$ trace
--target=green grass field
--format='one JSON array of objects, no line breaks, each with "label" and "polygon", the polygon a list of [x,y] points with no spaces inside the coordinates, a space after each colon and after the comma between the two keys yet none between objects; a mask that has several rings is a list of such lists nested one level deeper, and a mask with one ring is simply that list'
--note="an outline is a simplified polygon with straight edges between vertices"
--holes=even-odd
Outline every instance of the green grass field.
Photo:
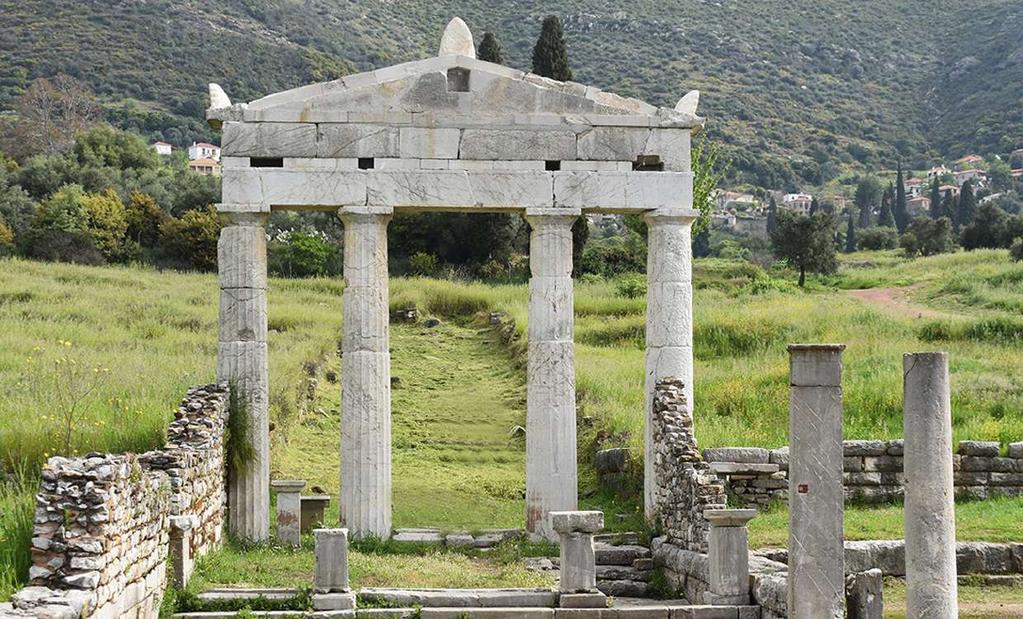
[{"label": "green grass field", "polygon": [[[854,254],[843,259],[843,270],[806,291],[795,290],[790,273],[765,273],[750,264],[699,260],[695,267],[696,425],[701,446],[752,444],[771,447],[787,443],[787,343],[798,341],[846,342],[844,386],[847,438],[893,438],[901,434],[901,353],[945,348],[952,356],[954,438],[1023,440],[1023,356],[1017,307],[1023,307],[1023,266],[1009,262],[1005,251],[985,251],[906,261],[891,253]],[[187,386],[212,380],[216,347],[217,286],[215,276],[126,268],[95,268],[7,259],[0,261],[0,448],[5,469],[35,470],[47,455],[61,451],[63,424],[57,403],[69,384],[93,390],[78,407],[71,440],[72,450],[144,450],[159,445],[171,413]],[[395,524],[474,529],[521,524],[523,467],[522,441],[508,435],[524,419],[522,354],[526,317],[526,287],[397,278],[391,285],[392,307],[418,306],[421,314],[441,317],[441,326],[394,325],[394,374],[401,380],[394,390]],[[324,378],[328,369],[336,370],[342,282],[328,279],[274,280],[269,288],[270,357],[275,474],[300,476],[333,492],[337,486],[338,385]],[[596,420],[580,434],[583,505],[604,507],[618,527],[634,522],[635,500],[612,504],[593,490],[588,451],[596,444],[631,447],[635,459],[641,458],[644,299],[621,296],[614,282],[586,280],[576,286],[577,377],[583,414]],[[5,488],[0,495],[0,600],[23,575],[31,514],[30,489]],[[960,507],[960,531],[984,539],[1021,539],[1018,501],[999,506],[1006,528],[984,531],[984,503]],[[941,310],[941,318],[918,318],[913,313],[853,299],[846,289],[907,286],[908,301]],[[897,507],[852,513],[851,531],[868,522],[864,535],[897,538]],[[514,321],[512,341],[501,340],[474,316],[495,309]],[[784,514],[765,514],[756,536],[772,546],[784,530]],[[305,401],[310,367],[321,377],[312,403]]]}]

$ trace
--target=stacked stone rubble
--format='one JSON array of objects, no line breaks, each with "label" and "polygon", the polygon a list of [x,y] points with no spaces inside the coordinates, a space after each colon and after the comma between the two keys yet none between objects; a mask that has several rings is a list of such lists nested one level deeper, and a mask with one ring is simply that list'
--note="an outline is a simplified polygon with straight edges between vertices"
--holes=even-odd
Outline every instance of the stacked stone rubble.
[{"label": "stacked stone rubble", "polygon": [[192,532],[192,556],[203,554],[219,544],[224,519],[225,497],[223,427],[228,395],[226,386],[213,385],[188,391],[168,431],[166,448],[138,456],[91,453],[81,458],[52,457],[43,468],[35,512],[32,543],[31,585],[15,594],[8,608],[0,604],[0,616],[61,617],[157,617],[166,581],[170,520],[173,515],[191,516],[197,525]]},{"label": "stacked stone rubble", "polygon": [[684,385],[680,379],[669,377],[656,382],[653,399],[653,443],[655,447],[654,466],[657,478],[656,501],[657,511],[664,533],[673,544],[697,552],[706,552],[709,524],[703,515],[704,510],[726,507],[725,488],[700,456],[693,431],[693,417],[687,402]]},{"label": "stacked stone rubble", "polygon": [[[748,447],[728,447],[703,450],[703,457],[725,485],[732,502],[747,507],[762,507],[774,501],[787,501],[788,447],[771,450]],[[997,441],[959,441],[957,453],[953,455],[954,481],[957,498],[980,499],[1002,496],[1023,496],[1023,443],[1011,443],[1005,456],[1001,455],[1001,446]],[[901,499],[904,495],[903,440],[844,440],[843,478],[846,499],[853,502],[872,503]]]}]

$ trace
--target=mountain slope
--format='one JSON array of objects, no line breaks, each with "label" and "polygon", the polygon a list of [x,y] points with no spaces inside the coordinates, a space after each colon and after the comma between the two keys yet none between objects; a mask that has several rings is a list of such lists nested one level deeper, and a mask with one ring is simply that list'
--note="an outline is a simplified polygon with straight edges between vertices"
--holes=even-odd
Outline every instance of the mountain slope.
[{"label": "mountain slope", "polygon": [[[80,77],[109,99],[132,97],[157,110],[194,119],[189,131],[198,131],[205,81],[220,81],[234,100],[243,100],[341,73],[350,67],[363,70],[434,54],[443,27],[453,14],[463,16],[478,38],[484,30],[496,31],[509,65],[529,69],[531,47],[543,16],[554,11],[563,17],[576,80],[669,106],[690,88],[700,88],[709,129],[749,180],[775,187],[827,180],[843,164],[877,166],[901,156],[920,166],[930,157],[1023,146],[1023,40],[1020,36],[1023,2],[1006,0],[981,0],[968,4],[952,0],[853,3],[825,0],[812,4],[765,0],[752,3],[735,0],[635,0],[627,5],[609,0],[565,0],[556,4],[522,0],[497,4],[475,0],[438,0],[428,3],[387,0],[227,0],[213,4],[189,0],[163,0],[63,3],[56,0],[0,1],[0,108],[33,77],[64,71]],[[117,118],[151,131],[180,121],[128,110]]]}]

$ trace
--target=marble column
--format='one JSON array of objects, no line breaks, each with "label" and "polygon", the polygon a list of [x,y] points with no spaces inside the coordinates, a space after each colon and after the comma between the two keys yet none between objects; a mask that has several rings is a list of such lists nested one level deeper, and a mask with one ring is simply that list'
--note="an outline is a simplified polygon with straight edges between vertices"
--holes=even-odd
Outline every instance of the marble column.
[{"label": "marble column", "polygon": [[385,539],[391,536],[391,409],[388,307],[387,226],[393,210],[388,207],[354,207],[341,209],[340,217],[344,225],[344,277],[346,284],[343,295],[340,503],[341,521],[354,538],[373,536]]},{"label": "marble column", "polygon": [[219,334],[217,379],[231,384],[246,412],[246,439],[252,447],[253,458],[242,467],[229,472],[228,504],[229,528],[236,537],[249,541],[264,541],[269,535],[269,423],[267,345],[267,327],[266,222],[269,214],[247,213],[226,214],[218,245],[218,257],[220,293]]},{"label": "marble column", "polygon": [[788,612],[791,619],[842,619],[845,615],[845,593],[843,527],[844,497],[843,474],[841,355],[844,345],[792,345],[788,347],[790,355],[790,383],[789,540]]},{"label": "marble column", "polygon": [[905,498],[904,513],[906,566],[907,616],[925,619],[942,619],[958,617],[957,592],[956,540],[955,528],[950,388],[947,352],[904,354],[904,434]]},{"label": "marble column", "polygon": [[704,516],[710,523],[710,531],[708,541],[709,582],[708,591],[704,593],[704,600],[707,605],[747,605],[750,601],[750,591],[747,522],[758,514],[757,509],[711,509],[704,511]]},{"label": "marble column", "polygon": [[644,503],[646,518],[651,523],[655,518],[655,503],[657,493],[653,438],[653,392],[657,381],[669,377],[680,379],[683,383],[687,402],[694,412],[692,321],[692,273],[691,228],[700,211],[688,208],[651,210],[645,216],[648,227],[646,352],[644,448]]},{"label": "marble column", "polygon": [[576,412],[573,333],[572,226],[580,214],[579,210],[561,209],[528,209],[526,218],[531,228],[530,247],[531,277],[529,283],[526,449],[526,529],[531,534],[556,541],[557,535],[550,527],[548,515],[553,511],[575,511],[577,506]]}]

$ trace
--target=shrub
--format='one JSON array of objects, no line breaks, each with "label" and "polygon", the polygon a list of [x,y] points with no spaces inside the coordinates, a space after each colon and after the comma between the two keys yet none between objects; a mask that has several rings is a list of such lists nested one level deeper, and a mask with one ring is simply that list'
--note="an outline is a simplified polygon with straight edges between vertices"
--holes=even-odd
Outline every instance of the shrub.
[{"label": "shrub", "polygon": [[89,265],[101,265],[105,263],[102,253],[98,250],[92,237],[85,232],[75,231],[68,232],[55,229],[32,229],[28,235],[25,244],[25,252],[28,257],[42,260],[68,262]]},{"label": "shrub", "polygon": [[198,270],[215,270],[217,263],[217,244],[220,229],[219,216],[211,205],[205,209],[188,211],[181,218],[170,218],[160,226],[161,244],[165,253],[172,259],[189,265]]},{"label": "shrub", "polygon": [[899,241],[897,230],[895,228],[883,227],[874,227],[860,231],[857,238],[859,249],[864,250],[876,250],[893,249],[898,247]]},{"label": "shrub", "polygon": [[1018,237],[1013,240],[1009,250],[1009,253],[1012,260],[1018,262],[1023,261],[1023,237]]},{"label": "shrub", "polygon": [[124,204],[113,189],[108,189],[101,194],[87,194],[84,198],[84,208],[88,218],[88,232],[93,239],[97,248],[107,260],[114,261],[121,259],[124,253],[124,240],[128,225]]},{"label": "shrub", "polygon": [[6,255],[12,252],[14,245],[14,233],[1,215],[0,218],[0,256]]},{"label": "shrub", "polygon": [[632,299],[642,297],[646,292],[647,282],[645,277],[638,275],[630,275],[618,278],[615,282],[615,289],[617,294],[622,297]]},{"label": "shrub", "polygon": [[927,256],[950,252],[954,250],[951,220],[946,217],[935,219],[923,217],[916,217],[909,225],[906,232],[901,239],[901,246],[908,257]]},{"label": "shrub", "polygon": [[290,231],[286,231],[277,235],[269,247],[269,262],[270,270],[279,275],[290,277],[307,277],[327,275],[336,270],[338,247],[321,234]]},{"label": "shrub", "polygon": [[168,215],[164,212],[150,195],[136,191],[131,193],[131,198],[126,210],[127,230],[126,235],[140,245],[153,248],[157,243],[160,235],[160,226],[168,219]]},{"label": "shrub", "polygon": [[425,276],[430,276],[436,273],[439,265],[437,257],[431,254],[422,251],[418,251],[409,257],[409,272],[414,275]]},{"label": "shrub", "polygon": [[613,277],[627,273],[644,271],[646,262],[646,247],[639,235],[629,230],[626,237],[613,237],[596,242],[588,243],[583,250],[582,261],[582,271],[607,277]]}]

